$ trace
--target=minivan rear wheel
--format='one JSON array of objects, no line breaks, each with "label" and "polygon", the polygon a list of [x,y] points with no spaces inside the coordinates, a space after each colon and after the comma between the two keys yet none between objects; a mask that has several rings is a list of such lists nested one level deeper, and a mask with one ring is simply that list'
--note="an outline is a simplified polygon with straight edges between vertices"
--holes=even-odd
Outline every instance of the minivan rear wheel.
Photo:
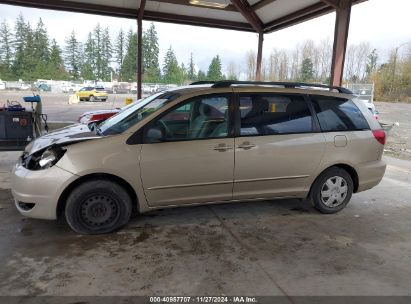
[{"label": "minivan rear wheel", "polygon": [[310,192],[310,199],[316,209],[322,213],[328,214],[335,213],[345,208],[351,198],[353,191],[353,180],[348,172],[341,168],[335,167],[331,167],[320,175],[315,181]]},{"label": "minivan rear wheel", "polygon": [[65,208],[65,216],[68,223],[73,230],[81,234],[98,234],[109,233],[117,230],[127,224],[130,218],[132,210],[132,201],[126,190],[118,184],[105,180],[92,180],[81,184],[72,191],[67,200]]}]

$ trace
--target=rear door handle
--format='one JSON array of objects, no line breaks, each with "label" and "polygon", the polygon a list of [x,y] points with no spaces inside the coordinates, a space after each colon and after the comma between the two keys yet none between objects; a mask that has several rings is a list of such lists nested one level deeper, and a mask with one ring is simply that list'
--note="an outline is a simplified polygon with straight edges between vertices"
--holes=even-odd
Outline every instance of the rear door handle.
[{"label": "rear door handle", "polygon": [[227,151],[228,150],[233,148],[229,146],[228,146],[225,144],[220,144],[216,146],[215,145],[214,150],[221,152]]},{"label": "rear door handle", "polygon": [[252,144],[249,142],[245,142],[241,144],[238,147],[238,148],[247,150],[252,148],[257,146],[253,144]]}]

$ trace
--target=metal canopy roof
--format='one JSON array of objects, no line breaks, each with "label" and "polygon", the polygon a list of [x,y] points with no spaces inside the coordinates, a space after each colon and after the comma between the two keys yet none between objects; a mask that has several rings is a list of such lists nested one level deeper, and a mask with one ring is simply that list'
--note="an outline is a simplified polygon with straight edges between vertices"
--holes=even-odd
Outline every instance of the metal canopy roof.
[{"label": "metal canopy roof", "polygon": [[[334,11],[344,0],[145,0],[86,0],[82,1],[78,0],[0,0],[0,3],[38,8],[105,15],[109,16],[131,18],[137,19],[139,13],[140,5],[145,2],[145,7],[143,11],[143,19],[150,21],[169,22],[179,24],[193,25],[262,33],[268,33],[291,26],[296,24]],[[353,0],[354,4],[367,0]]]}]

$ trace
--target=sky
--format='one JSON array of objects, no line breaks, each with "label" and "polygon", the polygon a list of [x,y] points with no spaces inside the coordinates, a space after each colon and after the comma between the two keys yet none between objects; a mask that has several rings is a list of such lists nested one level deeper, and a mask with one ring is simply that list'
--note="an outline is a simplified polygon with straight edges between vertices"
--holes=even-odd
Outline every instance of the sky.
[{"label": "sky", "polygon": [[[159,38],[160,50],[160,64],[165,53],[171,45],[174,50],[179,61],[188,63],[191,51],[198,68],[206,71],[213,56],[217,54],[221,57],[224,69],[231,60],[239,64],[245,63],[245,54],[251,49],[257,50],[257,35],[252,33],[173,24],[155,22]],[[378,50],[381,60],[386,60],[389,50],[406,42],[411,42],[411,0],[370,0],[353,6],[348,40],[348,44],[356,44],[363,41],[368,41],[372,47]],[[5,5],[0,5],[0,21],[7,20],[11,26],[20,12],[34,26],[41,17],[47,28],[50,37],[55,39],[62,46],[66,37],[74,30],[80,40],[85,41],[89,31],[93,29],[97,23],[109,28],[112,37],[116,36],[121,27],[125,30],[132,28],[136,31],[136,21],[127,19],[56,11],[44,10]],[[263,55],[268,55],[274,47],[280,49],[292,49],[298,44],[308,39],[318,42],[327,38],[333,39],[335,12],[264,36]],[[143,22],[143,28],[149,27],[149,22]]]}]

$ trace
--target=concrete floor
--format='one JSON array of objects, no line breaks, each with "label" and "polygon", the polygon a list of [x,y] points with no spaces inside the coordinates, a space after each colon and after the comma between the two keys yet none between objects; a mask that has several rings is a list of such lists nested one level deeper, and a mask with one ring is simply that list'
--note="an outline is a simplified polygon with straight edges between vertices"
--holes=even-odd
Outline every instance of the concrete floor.
[{"label": "concrete floor", "polygon": [[82,236],[74,234],[63,221],[45,221],[22,218],[14,208],[8,185],[8,171],[17,153],[0,153],[0,218],[0,295],[223,295],[411,295],[411,162],[387,158],[389,164],[386,175],[381,184],[372,190],[354,195],[346,209],[336,215],[323,215],[310,208],[306,208],[297,201],[276,201],[174,209],[157,211],[134,218],[127,227],[115,234],[99,236]]}]

